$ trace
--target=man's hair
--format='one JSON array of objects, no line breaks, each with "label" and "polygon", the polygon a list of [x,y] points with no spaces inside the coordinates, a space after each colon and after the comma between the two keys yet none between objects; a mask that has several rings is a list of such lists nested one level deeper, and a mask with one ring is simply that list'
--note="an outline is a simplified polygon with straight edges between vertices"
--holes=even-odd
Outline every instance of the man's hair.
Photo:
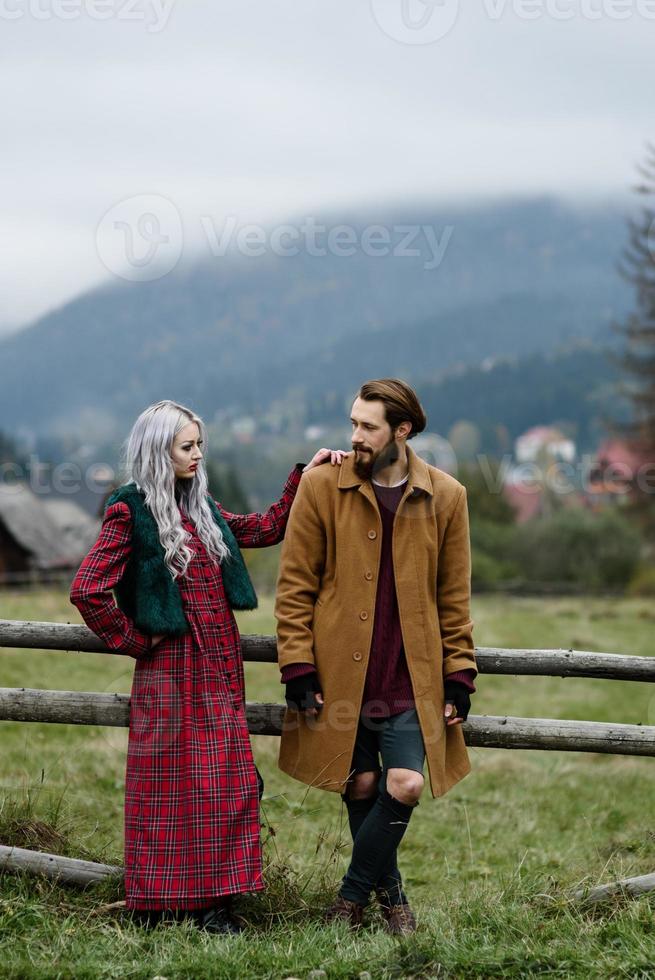
[{"label": "man's hair", "polygon": [[357,397],[367,401],[379,400],[384,404],[386,420],[394,431],[401,423],[409,421],[412,426],[409,439],[424,430],[427,424],[427,418],[415,392],[411,387],[400,379],[390,378],[384,378],[365,382],[360,388]]}]

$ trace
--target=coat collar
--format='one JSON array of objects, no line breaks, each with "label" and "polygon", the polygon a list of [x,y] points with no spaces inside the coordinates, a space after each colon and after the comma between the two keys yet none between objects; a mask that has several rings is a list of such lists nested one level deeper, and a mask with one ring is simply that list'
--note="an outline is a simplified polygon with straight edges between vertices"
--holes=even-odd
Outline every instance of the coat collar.
[{"label": "coat collar", "polygon": [[[421,491],[431,496],[433,495],[433,488],[428,466],[408,445],[406,449],[409,467],[408,476],[408,487],[414,494]],[[339,472],[338,485],[339,489],[348,489],[356,487],[370,486],[370,481],[365,481],[356,474],[354,467],[354,452],[343,461]]]}]

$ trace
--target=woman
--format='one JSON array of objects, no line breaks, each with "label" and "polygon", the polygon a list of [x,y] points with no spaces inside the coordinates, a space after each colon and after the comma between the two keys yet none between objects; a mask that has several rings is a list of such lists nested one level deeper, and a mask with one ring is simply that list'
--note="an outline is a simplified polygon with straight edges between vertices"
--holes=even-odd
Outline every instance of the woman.
[{"label": "woman", "polygon": [[87,623],[112,651],[136,658],[132,690],[125,795],[125,904],[143,921],[152,925],[168,909],[177,917],[190,914],[207,931],[235,932],[239,927],[229,914],[229,895],[263,889],[259,815],[259,786],[247,729],[240,637],[232,610],[255,608],[257,599],[238,547],[264,547],[281,541],[302,472],[328,460],[340,464],[342,453],[321,449],[304,469],[299,463],[289,475],[281,498],[263,514],[230,514],[208,495],[204,464],[205,430],[202,420],[189,410],[167,399],[149,407],[138,417],[127,442],[126,463],[128,482],[109,497],[100,535],[75,576],[69,597]]}]

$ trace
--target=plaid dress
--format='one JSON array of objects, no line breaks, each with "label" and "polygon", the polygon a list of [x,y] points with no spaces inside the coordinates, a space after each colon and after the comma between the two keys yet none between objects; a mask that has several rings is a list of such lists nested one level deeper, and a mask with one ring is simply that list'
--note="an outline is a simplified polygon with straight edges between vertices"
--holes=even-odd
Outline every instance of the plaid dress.
[{"label": "plaid dress", "polygon": [[[165,638],[150,653],[150,639],[115,604],[110,591],[121,578],[131,552],[131,517],[128,504],[118,502],[107,509],[98,540],[84,560],[72,584],[71,598],[89,627],[115,652],[136,657],[131,699],[125,794],[125,884],[128,909],[201,908],[221,896],[263,889],[257,777],[246,723],[244,677],[238,628],[224,590],[220,566],[208,555],[188,517],[181,511],[183,526],[190,534],[188,545],[194,554],[185,575],[176,579],[190,631],[184,636]],[[264,547],[281,541],[300,478],[300,467],[294,468],[287,481],[281,499],[262,514],[235,515],[218,506],[241,547]]]}]

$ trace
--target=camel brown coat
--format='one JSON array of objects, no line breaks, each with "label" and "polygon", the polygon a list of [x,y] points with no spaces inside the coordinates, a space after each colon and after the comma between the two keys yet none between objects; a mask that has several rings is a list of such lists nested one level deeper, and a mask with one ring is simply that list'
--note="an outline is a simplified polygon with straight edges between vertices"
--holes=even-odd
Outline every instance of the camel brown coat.
[{"label": "camel brown coat", "polygon": [[[316,718],[286,710],[278,766],[295,779],[327,790],[343,792],[350,770],[371,642],[381,544],[382,524],[372,484],[356,476],[352,454],[339,466],[323,465],[304,474],[292,508],[282,552],[275,611],[278,622],[279,664],[309,663],[316,666],[326,703]],[[409,480],[394,520],[392,549],[395,580],[404,647],[426,751],[432,796],[440,796],[471,771],[461,725],[445,726],[443,677],[458,670],[476,668],[470,611],[470,545],[466,489],[454,477],[424,462],[408,446]]]}]

